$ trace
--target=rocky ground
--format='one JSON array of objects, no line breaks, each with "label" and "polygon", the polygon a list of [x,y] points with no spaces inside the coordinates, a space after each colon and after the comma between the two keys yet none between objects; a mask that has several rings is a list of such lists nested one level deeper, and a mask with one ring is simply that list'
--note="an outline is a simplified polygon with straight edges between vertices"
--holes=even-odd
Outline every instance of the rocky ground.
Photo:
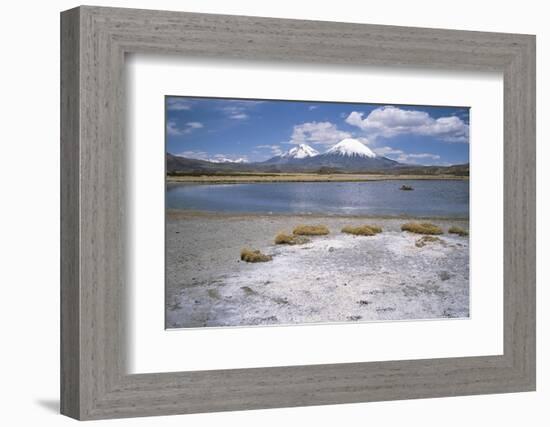
[{"label": "rocky ground", "polygon": [[[239,326],[320,322],[348,322],[469,317],[469,238],[444,233],[438,241],[417,245],[420,235],[400,231],[400,226],[411,219],[274,215],[220,215],[173,211],[168,213],[166,228],[167,247],[166,328],[177,328],[216,326]],[[332,232],[327,236],[312,237],[310,243],[292,246],[273,244],[277,232],[290,231],[298,224],[325,224]],[[352,236],[339,232],[344,225],[360,225],[365,223],[380,225],[384,231],[376,236]],[[273,256],[272,261],[261,263],[247,263],[240,261],[240,250],[245,247],[254,248]],[[454,225],[468,229],[468,222],[460,220],[430,220],[445,230]]]}]

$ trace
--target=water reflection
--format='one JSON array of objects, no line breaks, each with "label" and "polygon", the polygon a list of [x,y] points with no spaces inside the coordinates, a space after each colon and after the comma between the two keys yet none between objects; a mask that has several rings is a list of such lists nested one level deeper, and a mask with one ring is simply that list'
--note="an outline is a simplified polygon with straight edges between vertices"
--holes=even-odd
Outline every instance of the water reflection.
[{"label": "water reflection", "polygon": [[[367,215],[465,217],[469,216],[469,181],[433,180],[393,180],[395,181],[308,183],[257,183],[235,184],[168,184],[166,202],[167,209],[182,209],[208,211],[252,213],[301,213]],[[414,186],[414,191],[400,191],[402,185]]]}]

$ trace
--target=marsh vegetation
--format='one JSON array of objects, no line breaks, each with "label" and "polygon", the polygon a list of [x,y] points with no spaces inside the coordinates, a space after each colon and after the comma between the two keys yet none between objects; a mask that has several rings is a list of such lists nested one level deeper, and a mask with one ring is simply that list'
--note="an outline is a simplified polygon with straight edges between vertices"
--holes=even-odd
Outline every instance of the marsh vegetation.
[{"label": "marsh vegetation", "polygon": [[382,232],[382,228],[375,225],[362,225],[360,226],[345,226],[341,229],[342,233],[350,234],[358,236],[373,236],[377,234]]},{"label": "marsh vegetation", "polygon": [[288,234],[283,232],[277,234],[274,240],[275,244],[286,244],[290,245],[303,244],[309,243],[311,240],[308,238],[304,236],[292,234]]},{"label": "marsh vegetation", "polygon": [[297,225],[293,230],[293,235],[304,236],[313,236],[328,235],[331,231],[324,225]]},{"label": "marsh vegetation", "polygon": [[448,233],[452,234],[456,234],[460,236],[468,236],[469,234],[469,232],[460,227],[457,226],[453,226],[449,228]]},{"label": "marsh vegetation", "polygon": [[434,224],[427,222],[409,222],[402,225],[401,228],[402,231],[405,231],[418,234],[431,235],[439,235],[443,234],[442,228]]},{"label": "marsh vegetation", "polygon": [[272,256],[263,254],[261,251],[252,249],[245,248],[241,250],[240,256],[241,260],[247,262],[252,263],[263,262],[267,262],[272,260]]}]

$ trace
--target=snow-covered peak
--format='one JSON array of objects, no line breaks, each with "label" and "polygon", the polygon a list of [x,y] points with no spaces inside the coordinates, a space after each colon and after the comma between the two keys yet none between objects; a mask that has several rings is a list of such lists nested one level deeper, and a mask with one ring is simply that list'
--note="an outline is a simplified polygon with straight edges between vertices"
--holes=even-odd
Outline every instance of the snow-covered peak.
[{"label": "snow-covered peak", "polygon": [[210,162],[217,163],[248,163],[248,160],[241,158],[234,159],[219,157],[221,158],[217,158],[209,159]]},{"label": "snow-covered peak", "polygon": [[333,154],[352,157],[358,156],[359,157],[366,157],[373,158],[377,155],[365,145],[356,139],[350,138],[346,138],[341,141],[328,150],[326,154]]},{"label": "snow-covered peak", "polygon": [[283,158],[289,158],[300,159],[309,157],[313,157],[319,154],[319,152],[306,144],[299,144],[299,145],[291,149],[287,152],[280,156]]}]

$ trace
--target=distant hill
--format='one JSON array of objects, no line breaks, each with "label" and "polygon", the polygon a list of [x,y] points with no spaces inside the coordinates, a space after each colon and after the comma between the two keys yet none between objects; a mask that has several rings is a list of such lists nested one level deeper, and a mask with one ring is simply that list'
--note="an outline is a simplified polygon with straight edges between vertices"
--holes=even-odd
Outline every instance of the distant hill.
[{"label": "distant hill", "polygon": [[447,166],[421,166],[401,165],[398,167],[385,172],[389,174],[412,175],[450,175],[468,177],[469,175],[469,165],[468,163],[462,164]]},{"label": "distant hill", "polygon": [[323,174],[346,173],[366,173],[416,175],[446,175],[469,176],[469,164],[449,166],[420,166],[403,164],[383,156],[378,156],[364,144],[355,139],[347,138],[335,145],[326,152],[322,154],[306,144],[301,144],[280,155],[262,162],[245,163],[236,161],[230,161],[218,162],[187,158],[167,153],[166,160],[166,170],[169,175],[217,175],[243,173],[319,173]]}]

